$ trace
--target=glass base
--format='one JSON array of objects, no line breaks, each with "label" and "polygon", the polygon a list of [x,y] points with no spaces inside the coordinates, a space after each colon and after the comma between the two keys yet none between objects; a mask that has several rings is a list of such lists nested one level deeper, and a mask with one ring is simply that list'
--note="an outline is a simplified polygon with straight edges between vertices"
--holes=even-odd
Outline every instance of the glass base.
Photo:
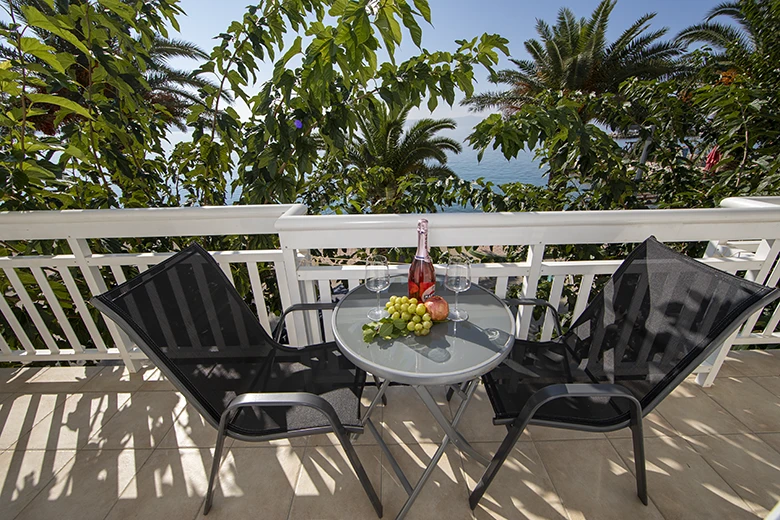
[{"label": "glass base", "polygon": [[370,310],[367,315],[368,318],[374,321],[377,321],[385,317],[389,316],[389,314],[385,308],[377,307]]},{"label": "glass base", "polygon": [[458,309],[454,309],[449,312],[448,318],[450,321],[457,322],[466,321],[469,317],[467,312],[463,310]]}]

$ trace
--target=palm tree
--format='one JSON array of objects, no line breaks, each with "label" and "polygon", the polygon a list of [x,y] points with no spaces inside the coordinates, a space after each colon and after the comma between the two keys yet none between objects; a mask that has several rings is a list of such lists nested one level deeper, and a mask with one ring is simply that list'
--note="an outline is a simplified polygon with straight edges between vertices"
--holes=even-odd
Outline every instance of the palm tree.
[{"label": "palm tree", "polygon": [[559,11],[556,23],[552,28],[542,20],[537,20],[536,30],[542,40],[532,39],[525,41],[525,47],[532,60],[509,60],[518,68],[499,71],[490,81],[510,86],[508,90],[477,95],[463,101],[473,112],[497,107],[507,113],[513,113],[525,104],[536,100],[538,94],[547,90],[581,91],[598,93],[617,92],[620,84],[627,79],[636,77],[646,79],[662,77],[675,72],[676,66],[674,58],[683,52],[680,43],[659,41],[667,32],[666,28],[649,32],[649,22],[655,17],[655,13],[648,13],[638,19],[611,44],[605,40],[610,15],[618,0],[602,0],[588,20],[584,18],[577,20],[573,12],[564,7]]},{"label": "palm tree", "polygon": [[347,146],[345,156],[345,166],[350,167],[361,175],[371,175],[370,171],[377,176],[367,197],[369,204],[383,199],[389,201],[400,195],[398,188],[401,181],[412,176],[426,178],[446,179],[456,175],[447,165],[447,152],[460,153],[462,148],[458,142],[450,138],[436,135],[439,131],[455,129],[457,125],[453,119],[422,119],[415,122],[408,130],[404,131],[411,105],[390,109],[384,103],[376,103],[361,112],[358,117],[359,135],[354,136]]},{"label": "palm tree", "polygon": [[[704,22],[688,27],[680,32],[676,39],[682,44],[701,43],[713,46],[719,53],[714,57],[726,68],[745,66],[742,60],[753,55],[762,55],[764,49],[771,50],[777,39],[777,27],[770,27],[772,19],[777,20],[780,16],[780,3],[776,0],[739,0],[719,4],[707,13]],[[731,18],[733,24],[722,23],[714,20],[721,17]]]}]

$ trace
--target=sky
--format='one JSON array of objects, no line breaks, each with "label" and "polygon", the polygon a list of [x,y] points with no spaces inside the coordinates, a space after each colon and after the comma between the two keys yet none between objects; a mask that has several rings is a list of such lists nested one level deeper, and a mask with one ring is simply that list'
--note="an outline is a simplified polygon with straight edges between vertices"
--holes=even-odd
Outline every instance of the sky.
[{"label": "sky", "polygon": [[[578,17],[589,17],[600,0],[546,0],[541,2],[521,0],[429,0],[432,14],[432,25],[422,24],[423,38],[422,47],[432,50],[455,50],[458,46],[453,42],[458,39],[470,39],[485,33],[497,33],[509,40],[510,55],[514,58],[525,59],[529,57],[522,44],[526,39],[538,37],[534,28],[537,17],[553,25],[560,8],[567,7]],[[670,37],[688,26],[702,21],[706,13],[721,0],[619,0],[610,18],[608,40],[613,41],[640,16],[648,12],[658,13],[651,23],[652,30],[668,27]],[[214,37],[228,27],[231,21],[241,19],[249,2],[245,0],[181,0],[180,5],[187,14],[179,18],[181,33],[170,36],[192,41],[209,53],[215,44]],[[442,106],[434,113],[434,117],[461,117],[468,114],[467,109],[456,104],[453,108]],[[496,87],[487,81],[487,73],[482,69],[476,69],[476,92],[492,90]],[[398,59],[411,57],[416,49],[404,32],[405,43],[397,53]],[[409,117],[430,117],[427,109]],[[498,68],[508,68],[512,65],[503,59]],[[272,65],[268,64],[265,68],[269,76]],[[174,65],[187,67],[185,62]],[[261,74],[262,79],[269,77]]]}]

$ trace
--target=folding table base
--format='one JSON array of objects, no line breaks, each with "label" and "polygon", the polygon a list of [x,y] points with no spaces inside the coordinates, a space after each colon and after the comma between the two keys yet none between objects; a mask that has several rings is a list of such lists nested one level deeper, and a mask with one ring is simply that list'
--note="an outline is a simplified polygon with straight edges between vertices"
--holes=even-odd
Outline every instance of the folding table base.
[{"label": "folding table base", "polygon": [[384,381],[363,419],[363,423],[368,427],[376,439],[409,497],[395,519],[400,520],[405,517],[441,458],[449,443],[452,442],[457,448],[485,466],[489,465],[489,459],[477,452],[459,432],[456,428],[473,396],[480,379],[475,379],[465,384],[463,391],[463,400],[460,404],[451,423],[447,420],[429,390],[424,386],[414,386],[417,393],[430,412],[443,429],[445,434],[441,444],[428,465],[414,487],[412,486],[369,417],[370,413],[381,398],[388,384],[388,380]]}]

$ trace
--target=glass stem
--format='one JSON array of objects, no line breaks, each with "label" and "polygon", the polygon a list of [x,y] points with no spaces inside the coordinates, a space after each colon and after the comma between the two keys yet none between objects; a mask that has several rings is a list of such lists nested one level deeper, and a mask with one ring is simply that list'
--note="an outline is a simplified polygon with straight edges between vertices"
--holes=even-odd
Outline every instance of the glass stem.
[{"label": "glass stem", "polygon": [[381,312],[380,311],[380,293],[378,290],[376,293],[377,306],[376,304],[377,313]]},{"label": "glass stem", "polygon": [[456,292],[455,295],[455,311],[456,317],[459,313],[458,304],[458,300],[459,292]]}]

